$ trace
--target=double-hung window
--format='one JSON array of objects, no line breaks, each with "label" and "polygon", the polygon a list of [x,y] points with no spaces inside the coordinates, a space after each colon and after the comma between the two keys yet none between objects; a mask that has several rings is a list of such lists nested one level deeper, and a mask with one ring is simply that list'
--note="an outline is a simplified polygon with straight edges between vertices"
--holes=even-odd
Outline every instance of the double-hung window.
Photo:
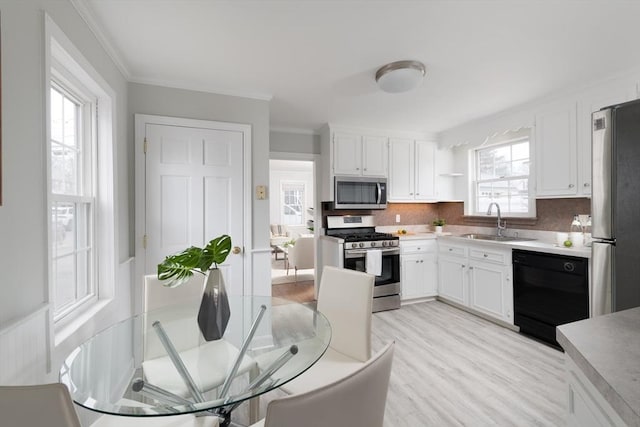
[{"label": "double-hung window", "polygon": [[294,182],[286,181],[281,184],[282,192],[282,223],[286,225],[303,225],[303,213],[305,209],[305,184],[302,182]]},{"label": "double-hung window", "polygon": [[115,243],[115,222],[113,112],[115,94],[108,84],[83,56],[54,22],[47,16],[45,20],[47,67],[46,73],[47,85],[46,91],[47,106],[48,210],[46,214],[49,226],[49,301],[55,326],[56,340],[77,327],[113,298],[116,266]]},{"label": "double-hung window", "polygon": [[76,308],[96,298],[96,280],[95,267],[96,261],[95,238],[95,155],[95,124],[96,100],[89,93],[53,78],[50,89],[50,178],[51,224],[53,245],[51,263],[53,286],[54,319],[62,318]]},{"label": "double-hung window", "polygon": [[473,215],[485,215],[491,202],[495,202],[499,204],[503,215],[527,217],[535,215],[535,205],[531,196],[530,179],[530,139],[526,132],[522,137],[522,132],[512,139],[503,140],[499,143],[474,149],[475,177],[473,189]]}]

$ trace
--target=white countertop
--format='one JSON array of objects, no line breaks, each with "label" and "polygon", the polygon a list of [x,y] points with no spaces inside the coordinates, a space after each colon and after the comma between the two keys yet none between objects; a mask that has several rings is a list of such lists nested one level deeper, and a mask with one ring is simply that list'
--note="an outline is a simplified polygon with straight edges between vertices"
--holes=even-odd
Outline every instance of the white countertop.
[{"label": "white countertop", "polygon": [[509,247],[513,249],[529,250],[530,251],[550,253],[562,255],[574,256],[586,258],[590,258],[591,254],[591,247],[561,247],[556,244],[539,240],[521,241],[514,241],[502,242],[486,240],[472,239],[454,235],[442,236],[439,238],[450,239],[459,243],[467,242],[468,243],[492,245],[498,245],[504,247]]},{"label": "white countertop", "polygon": [[640,426],[640,307],[579,321],[559,326],[556,331],[557,340],[569,356],[623,420],[630,426]]}]

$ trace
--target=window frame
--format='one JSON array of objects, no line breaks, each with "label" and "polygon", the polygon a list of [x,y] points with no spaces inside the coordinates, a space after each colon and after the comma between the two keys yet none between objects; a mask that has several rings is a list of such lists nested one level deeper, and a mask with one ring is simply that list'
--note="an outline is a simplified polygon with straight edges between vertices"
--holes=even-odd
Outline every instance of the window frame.
[{"label": "window frame", "polygon": [[[281,180],[280,183],[280,195],[281,199],[280,206],[280,216],[281,218],[280,223],[282,224],[296,226],[305,226],[305,214],[307,207],[307,193],[306,182],[301,180]],[[302,187],[302,198],[301,196],[302,207],[300,215],[301,221],[300,223],[290,224],[285,221],[284,206],[285,208],[285,188],[287,185],[296,186]]]},{"label": "window frame", "polygon": [[[72,250],[61,255],[57,251],[53,251],[49,260],[50,268],[55,269],[54,264],[65,257],[74,257],[75,291],[77,295],[82,285],[79,283],[77,257],[82,253],[88,253],[87,266],[87,275],[89,282],[86,287],[87,294],[62,307],[56,312],[54,299],[53,319],[56,323],[77,310],[82,310],[98,301],[98,292],[96,266],[98,253],[95,247],[96,239],[96,176],[97,159],[95,155],[96,151],[97,98],[85,87],[75,80],[62,65],[56,61],[52,61],[50,85],[49,91],[55,90],[75,104],[77,112],[76,134],[82,139],[77,146],[77,165],[76,178],[77,186],[75,194],[59,193],[50,190],[49,194],[51,206],[51,213],[61,203],[74,206],[74,224],[76,241],[74,242]],[[88,245],[80,249],[77,236],[78,228],[77,216],[81,213],[80,205],[84,205],[89,212],[86,238]],[[54,137],[50,135],[49,142],[49,156],[54,146]],[[53,222],[49,225],[53,233],[57,233],[56,226]],[[53,166],[51,165],[48,179],[52,180]],[[55,141],[62,146],[69,147],[63,142]],[[58,283],[52,278],[54,289]],[[54,246],[57,239],[54,238]],[[55,298],[55,292],[51,297]]]},{"label": "window frame", "polygon": [[[48,237],[48,251],[46,260],[48,268],[46,299],[50,327],[50,339],[56,346],[82,327],[113,301],[115,296],[116,282],[119,272],[116,238],[118,204],[115,193],[117,177],[116,152],[114,138],[116,134],[116,93],[106,81],[53,21],[49,15],[45,13],[44,26],[45,37],[43,74],[45,131],[47,203],[45,212]],[[95,297],[86,303],[64,316],[53,316],[54,304],[52,257],[54,250],[55,239],[51,214],[55,199],[52,195],[51,154],[51,126],[50,107],[52,82],[56,78],[78,90],[72,93],[89,93],[91,99],[95,99],[95,109],[91,116],[95,120],[92,137],[95,142],[93,148],[92,157],[94,208],[90,217],[93,222],[93,245],[95,253]]]},{"label": "window frame", "polygon": [[[479,211],[479,186],[485,183],[521,180],[527,179],[528,201],[528,208],[527,212],[513,212],[501,206],[502,218],[536,218],[535,187],[534,165],[533,162],[534,143],[532,133],[530,129],[526,129],[525,134],[522,129],[518,131],[506,132],[499,138],[490,138],[482,145],[469,150],[470,156],[470,168],[472,171],[470,185],[470,190],[469,211],[466,215],[475,216],[486,216],[486,211]],[[528,175],[507,175],[498,178],[484,179],[479,179],[480,167],[480,154],[481,152],[507,146],[511,147],[524,142],[528,142],[528,152],[529,171]]]}]

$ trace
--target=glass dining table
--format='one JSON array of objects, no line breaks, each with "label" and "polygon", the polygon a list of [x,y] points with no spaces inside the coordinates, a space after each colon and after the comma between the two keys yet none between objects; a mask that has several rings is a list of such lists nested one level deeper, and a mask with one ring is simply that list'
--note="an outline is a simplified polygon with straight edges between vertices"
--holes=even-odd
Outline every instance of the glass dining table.
[{"label": "glass dining table", "polygon": [[198,307],[178,305],[148,312],[128,318],[96,334],[71,352],[60,369],[60,381],[68,387],[75,403],[90,410],[106,414],[135,417],[155,417],[192,413],[219,417],[221,426],[231,425],[231,412],[243,402],[251,399],[251,419],[257,416],[255,398],[292,380],[312,366],[326,352],[331,336],[331,327],[324,316],[308,305],[268,297],[248,296],[229,296],[231,316],[223,337],[214,341],[205,341],[198,327],[197,318]]}]

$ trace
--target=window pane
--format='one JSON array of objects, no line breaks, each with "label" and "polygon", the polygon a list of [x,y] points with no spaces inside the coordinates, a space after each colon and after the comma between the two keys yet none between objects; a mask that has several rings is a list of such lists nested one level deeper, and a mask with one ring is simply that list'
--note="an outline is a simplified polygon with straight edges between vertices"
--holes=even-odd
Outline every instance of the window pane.
[{"label": "window pane", "polygon": [[521,175],[529,175],[529,161],[527,160],[517,160],[519,161],[514,161],[512,165],[512,175],[520,176]]},{"label": "window pane", "polygon": [[62,142],[63,138],[63,124],[62,105],[63,99],[61,93],[54,89],[51,89],[51,109],[50,113],[51,119],[51,139],[58,142]]},{"label": "window pane", "polygon": [[299,225],[303,224],[304,197],[305,199],[304,190],[304,184],[290,183],[282,183],[282,222],[286,225]]},{"label": "window pane", "polygon": [[68,148],[62,146],[58,144],[52,143],[51,169],[52,179],[52,192],[55,194],[60,194],[77,195],[77,159],[76,152]]},{"label": "window pane", "polygon": [[57,312],[63,309],[67,306],[75,302],[76,298],[76,286],[75,267],[74,262],[75,256],[73,254],[54,260],[54,286],[55,292],[54,311]]},{"label": "window pane", "polygon": [[528,159],[529,157],[529,143],[528,141],[526,142],[518,143],[513,145],[512,148],[512,159],[515,160]]},{"label": "window pane", "polygon": [[505,146],[500,146],[493,149],[494,153],[494,157],[496,162],[507,162],[511,160],[511,149],[509,145]]},{"label": "window pane", "polygon": [[88,251],[78,253],[77,258],[77,299],[81,299],[87,296],[92,294],[90,275],[89,258],[89,251]]},{"label": "window pane", "polygon": [[63,126],[64,138],[64,143],[71,147],[77,147],[76,135],[77,125],[77,110],[78,106],[73,102],[69,99],[65,97],[64,99],[63,110],[64,122]]},{"label": "window pane", "polygon": [[496,163],[495,168],[495,178],[507,177],[511,175],[511,163]]}]

